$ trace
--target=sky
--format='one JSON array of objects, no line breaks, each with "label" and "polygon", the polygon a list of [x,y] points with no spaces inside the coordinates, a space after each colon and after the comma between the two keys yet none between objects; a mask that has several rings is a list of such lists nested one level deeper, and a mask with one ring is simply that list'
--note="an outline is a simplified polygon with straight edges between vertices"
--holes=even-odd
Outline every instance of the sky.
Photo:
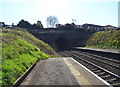
[{"label": "sky", "polygon": [[109,25],[118,26],[118,4],[119,0],[0,0],[0,22],[5,22],[5,24],[9,24],[9,25],[13,23],[16,25],[22,19],[23,19],[31,23],[32,24],[36,23],[39,19],[40,20],[45,28],[47,24],[46,21],[46,20],[48,16],[53,16],[57,17],[60,24],[72,23],[72,19],[76,19],[75,25],[81,25],[86,23],[90,24],[103,25],[101,26]]}]

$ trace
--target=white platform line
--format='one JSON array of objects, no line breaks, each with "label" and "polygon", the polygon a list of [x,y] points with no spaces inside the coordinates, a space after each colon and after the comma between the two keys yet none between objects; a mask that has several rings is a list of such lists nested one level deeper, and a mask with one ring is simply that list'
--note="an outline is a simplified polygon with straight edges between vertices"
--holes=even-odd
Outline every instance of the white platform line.
[{"label": "white platform line", "polygon": [[[85,77],[72,65],[74,64],[71,64],[68,60],[68,58],[65,58],[63,59],[66,64],[75,78],[77,81],[80,86],[81,84],[81,87],[85,87],[82,85],[91,85]],[[94,86],[89,86],[92,87]]]}]

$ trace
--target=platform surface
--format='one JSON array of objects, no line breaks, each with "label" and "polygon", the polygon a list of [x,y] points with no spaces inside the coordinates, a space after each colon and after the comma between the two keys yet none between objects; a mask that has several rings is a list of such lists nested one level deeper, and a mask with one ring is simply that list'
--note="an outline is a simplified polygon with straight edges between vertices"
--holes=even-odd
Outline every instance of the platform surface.
[{"label": "platform surface", "polygon": [[87,87],[89,84],[89,87],[99,87],[100,85],[104,87],[108,87],[106,83],[107,82],[102,81],[94,75],[88,71],[88,70],[84,68],[84,66],[78,63],[72,58],[61,57],[59,58],[52,58],[45,60],[39,61],[30,73],[23,81],[20,85],[20,86],[25,85],[60,85],[58,86],[63,85],[70,85],[74,87],[77,86],[83,87]]},{"label": "platform surface", "polygon": [[100,51],[107,52],[120,54],[120,49],[105,49],[97,48],[93,48],[81,47],[76,47],[74,48],[81,49],[86,49],[91,50]]}]

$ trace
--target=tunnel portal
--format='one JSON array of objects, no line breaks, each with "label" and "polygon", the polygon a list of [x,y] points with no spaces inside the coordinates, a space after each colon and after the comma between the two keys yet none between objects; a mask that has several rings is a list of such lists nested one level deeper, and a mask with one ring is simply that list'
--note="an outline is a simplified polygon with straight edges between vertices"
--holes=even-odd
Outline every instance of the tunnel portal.
[{"label": "tunnel portal", "polygon": [[70,46],[70,44],[68,40],[64,37],[59,37],[61,38],[57,38],[55,41],[55,43],[58,51],[59,50],[68,49]]}]

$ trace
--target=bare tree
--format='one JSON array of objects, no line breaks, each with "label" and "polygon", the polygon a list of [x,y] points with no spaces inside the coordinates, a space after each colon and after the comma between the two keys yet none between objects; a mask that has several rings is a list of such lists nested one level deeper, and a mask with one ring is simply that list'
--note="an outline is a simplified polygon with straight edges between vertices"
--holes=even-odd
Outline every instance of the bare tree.
[{"label": "bare tree", "polygon": [[55,26],[58,22],[58,21],[57,17],[53,16],[49,16],[49,18],[48,16],[46,21],[47,23],[47,27],[55,27]]}]

